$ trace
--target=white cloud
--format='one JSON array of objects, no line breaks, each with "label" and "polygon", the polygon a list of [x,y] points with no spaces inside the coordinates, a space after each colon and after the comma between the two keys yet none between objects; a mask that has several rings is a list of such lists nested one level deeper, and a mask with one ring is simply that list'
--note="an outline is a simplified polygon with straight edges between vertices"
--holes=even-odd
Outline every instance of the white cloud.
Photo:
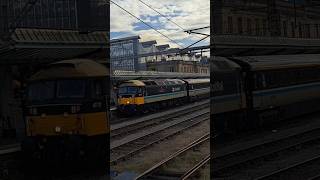
[{"label": "white cloud", "polygon": [[[151,0],[142,0],[146,3],[150,5],[155,9],[165,15],[185,29],[189,29],[207,26],[210,24],[210,0],[157,0],[159,1]],[[160,31],[176,41],[180,41],[187,38],[191,39],[195,41],[201,38],[202,36],[189,35],[174,24],[168,21],[163,16],[156,19],[152,18],[159,15],[157,13],[147,7],[137,0],[114,0],[114,2],[118,4],[133,14],[140,18],[144,17],[145,22],[154,25],[159,25],[162,27]],[[143,40],[157,40],[158,44],[169,43],[173,47],[178,47],[176,45],[153,30],[146,27],[142,28],[148,30],[134,30],[135,26],[139,21],[122,10],[118,7],[111,3],[111,32],[119,32],[124,33],[129,36],[132,35],[140,35]],[[205,31],[209,34],[209,29]],[[206,42],[209,42],[208,38]]]}]

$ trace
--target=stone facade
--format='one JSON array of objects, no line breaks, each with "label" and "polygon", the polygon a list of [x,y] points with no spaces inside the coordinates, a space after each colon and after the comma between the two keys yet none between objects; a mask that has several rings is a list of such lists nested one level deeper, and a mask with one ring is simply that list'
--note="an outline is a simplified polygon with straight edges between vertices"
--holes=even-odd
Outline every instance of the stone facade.
[{"label": "stone facade", "polygon": [[161,61],[151,62],[147,62],[147,70],[150,71],[169,72],[192,73],[209,74],[209,65],[206,63],[202,63],[198,61],[190,61],[176,60],[172,60],[170,61]]},{"label": "stone facade", "polygon": [[311,38],[316,39],[320,38],[320,9],[314,5],[314,1],[306,0],[213,0],[212,8],[213,12],[212,11],[213,30],[214,34],[233,35],[256,36],[274,36],[294,38]]}]

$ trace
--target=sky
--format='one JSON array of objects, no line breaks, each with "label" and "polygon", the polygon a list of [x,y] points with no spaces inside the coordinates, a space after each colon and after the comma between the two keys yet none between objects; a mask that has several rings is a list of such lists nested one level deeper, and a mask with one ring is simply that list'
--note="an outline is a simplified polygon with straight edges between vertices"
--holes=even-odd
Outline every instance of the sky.
[{"label": "sky", "polygon": [[[137,0],[112,0],[116,3],[158,30],[176,42],[173,42],[158,33],[124,11],[112,3],[110,7],[111,11],[111,17],[110,21],[111,27],[111,39],[138,35],[141,37],[141,41],[156,40],[158,45],[164,44],[168,44],[173,48],[179,47],[180,48],[185,47],[204,37],[201,35],[189,35],[176,25],[160,15]],[[141,0],[152,7],[179,25],[184,29],[188,29],[204,27],[210,25],[210,0]],[[206,40],[194,46],[203,45],[209,45],[209,37]],[[210,29],[207,29],[199,32],[209,34]]]}]

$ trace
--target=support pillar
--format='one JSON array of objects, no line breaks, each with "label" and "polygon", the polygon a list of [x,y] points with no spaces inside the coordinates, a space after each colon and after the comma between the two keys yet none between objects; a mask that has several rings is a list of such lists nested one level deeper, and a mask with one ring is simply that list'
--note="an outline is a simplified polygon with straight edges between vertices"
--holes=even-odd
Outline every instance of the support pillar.
[{"label": "support pillar", "polygon": [[1,84],[0,93],[0,137],[13,138],[19,140],[23,138],[25,133],[25,127],[23,118],[22,114],[21,101],[15,94],[17,82],[14,78],[13,71],[13,66],[8,66],[0,65],[0,80]]}]

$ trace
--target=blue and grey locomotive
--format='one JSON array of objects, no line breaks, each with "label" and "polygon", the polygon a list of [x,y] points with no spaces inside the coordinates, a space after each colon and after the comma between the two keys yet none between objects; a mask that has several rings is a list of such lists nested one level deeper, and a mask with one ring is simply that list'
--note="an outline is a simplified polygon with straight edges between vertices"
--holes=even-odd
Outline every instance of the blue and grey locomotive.
[{"label": "blue and grey locomotive", "polygon": [[209,97],[210,87],[210,79],[209,78],[205,79],[163,79],[141,80],[131,80],[120,83],[118,87],[118,105],[117,109],[121,112],[130,113],[141,112],[151,110],[156,110],[164,106],[166,107],[175,104],[181,104],[198,99],[204,97]]}]

